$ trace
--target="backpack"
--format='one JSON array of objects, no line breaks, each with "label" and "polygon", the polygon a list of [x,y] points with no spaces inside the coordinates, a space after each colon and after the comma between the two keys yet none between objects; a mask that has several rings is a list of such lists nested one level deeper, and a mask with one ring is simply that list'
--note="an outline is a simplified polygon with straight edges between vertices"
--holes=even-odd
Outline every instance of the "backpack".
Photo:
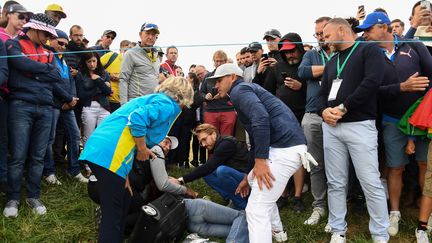
[{"label": "backpack", "polygon": [[128,240],[128,243],[165,243],[174,242],[180,240],[186,230],[187,224],[187,214],[185,204],[181,198],[168,193],[165,193],[155,200],[143,206],[140,215]]}]

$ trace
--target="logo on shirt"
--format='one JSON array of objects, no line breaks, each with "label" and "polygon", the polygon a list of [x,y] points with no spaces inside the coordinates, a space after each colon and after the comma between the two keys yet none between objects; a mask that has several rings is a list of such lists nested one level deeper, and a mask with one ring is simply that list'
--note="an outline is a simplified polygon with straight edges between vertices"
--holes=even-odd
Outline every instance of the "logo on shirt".
[{"label": "logo on shirt", "polygon": [[412,57],[410,53],[412,49],[410,48],[408,52],[406,52],[400,51],[400,55],[405,55],[409,57],[409,58],[413,58]]}]

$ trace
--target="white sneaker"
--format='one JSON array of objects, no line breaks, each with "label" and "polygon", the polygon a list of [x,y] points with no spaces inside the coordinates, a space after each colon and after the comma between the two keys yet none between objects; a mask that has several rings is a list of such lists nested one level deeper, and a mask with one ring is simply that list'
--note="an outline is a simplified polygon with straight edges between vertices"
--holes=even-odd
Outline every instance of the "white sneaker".
[{"label": "white sneaker", "polygon": [[428,222],[426,227],[429,232],[432,230],[432,215],[431,213],[428,219]]},{"label": "white sneaker", "polygon": [[20,204],[18,200],[9,200],[6,204],[6,205],[3,211],[3,215],[6,217],[11,217],[16,218],[18,215],[18,210],[19,204]]},{"label": "white sneaker", "polygon": [[417,241],[417,243],[429,243],[429,241],[428,237],[427,232],[422,230],[418,230],[416,229],[415,233]]},{"label": "white sneaker", "polygon": [[399,222],[401,218],[400,212],[391,212],[389,217],[389,221],[390,225],[388,229],[388,232],[390,236],[394,236],[397,235],[399,228]]},{"label": "white sneaker", "polygon": [[345,236],[334,233],[333,233],[331,238],[330,243],[346,243],[346,239]]},{"label": "white sneaker", "polygon": [[43,203],[42,203],[40,199],[32,198],[27,198],[26,201],[28,205],[32,208],[33,213],[38,215],[42,215],[46,214],[47,210]]},{"label": "white sneaker", "polygon": [[386,243],[389,241],[383,240],[375,240],[374,238],[373,243]]},{"label": "white sneaker", "polygon": [[329,233],[331,233],[331,229],[332,230],[328,222],[324,228],[324,232]]},{"label": "white sneaker", "polygon": [[325,208],[315,207],[310,217],[305,221],[304,222],[305,225],[314,225],[318,224],[319,221],[321,217],[323,217],[325,214]]},{"label": "white sneaker", "polygon": [[44,179],[49,183],[55,185],[62,185],[62,184],[55,175],[56,174],[52,174],[48,176]]},{"label": "white sneaker", "polygon": [[73,177],[80,182],[84,183],[88,183],[89,181],[90,180],[85,177],[80,173],[79,173],[75,176]]},{"label": "white sneaker", "polygon": [[286,231],[281,231],[279,232],[272,232],[273,239],[277,242],[284,242],[288,240]]}]

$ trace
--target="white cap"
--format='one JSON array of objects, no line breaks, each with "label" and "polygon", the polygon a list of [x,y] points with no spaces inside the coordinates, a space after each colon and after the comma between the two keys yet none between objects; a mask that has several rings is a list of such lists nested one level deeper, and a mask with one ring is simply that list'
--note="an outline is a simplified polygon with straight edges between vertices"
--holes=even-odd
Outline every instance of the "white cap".
[{"label": "white cap", "polygon": [[236,65],[231,63],[227,63],[219,66],[216,70],[213,76],[206,78],[209,79],[218,79],[225,76],[229,75],[234,74],[241,77],[243,76],[243,71]]},{"label": "white cap", "polygon": [[173,136],[166,136],[166,138],[168,138],[171,142],[171,150],[176,149],[178,147],[178,143],[179,143],[177,138]]}]

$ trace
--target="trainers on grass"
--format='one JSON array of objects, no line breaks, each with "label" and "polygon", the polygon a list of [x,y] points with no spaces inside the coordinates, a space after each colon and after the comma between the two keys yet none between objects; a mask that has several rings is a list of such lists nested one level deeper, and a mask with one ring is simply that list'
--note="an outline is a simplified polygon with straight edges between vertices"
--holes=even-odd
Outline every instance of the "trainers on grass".
[{"label": "trainers on grass", "polygon": [[43,203],[42,203],[40,199],[32,198],[27,198],[26,201],[28,205],[32,208],[33,213],[38,215],[42,215],[46,214],[47,210]]},{"label": "trainers on grass", "polygon": [[20,204],[18,200],[9,200],[6,204],[6,205],[3,211],[3,215],[6,217],[12,217],[16,218],[18,215],[18,210],[19,204]]},{"label": "trainers on grass", "polygon": [[50,184],[57,185],[62,185],[62,184],[55,175],[56,174],[52,174],[48,176],[44,179]]},{"label": "trainers on grass", "polygon": [[401,218],[401,215],[399,211],[392,211],[394,212],[390,212],[389,220],[390,224],[389,229],[388,227],[388,232],[390,236],[396,236],[399,230],[399,222]]},{"label": "trainers on grass", "polygon": [[320,207],[315,207],[310,217],[305,221],[304,222],[305,225],[314,225],[318,224],[319,221],[321,217],[323,217],[325,214],[325,209]]},{"label": "trainers on grass", "polygon": [[79,173],[75,176],[73,177],[80,182],[84,183],[88,183],[89,181],[89,179],[88,179],[81,174],[83,173]]},{"label": "trainers on grass", "polygon": [[429,243],[429,241],[428,237],[427,232],[422,230],[417,230],[417,228],[415,232],[417,243]]},{"label": "trainers on grass", "polygon": [[279,232],[272,232],[272,236],[275,241],[278,242],[284,242],[288,240],[286,231],[281,231]]},{"label": "trainers on grass", "polygon": [[337,234],[338,233],[333,233],[331,238],[330,243],[346,243],[346,239],[345,236]]}]

